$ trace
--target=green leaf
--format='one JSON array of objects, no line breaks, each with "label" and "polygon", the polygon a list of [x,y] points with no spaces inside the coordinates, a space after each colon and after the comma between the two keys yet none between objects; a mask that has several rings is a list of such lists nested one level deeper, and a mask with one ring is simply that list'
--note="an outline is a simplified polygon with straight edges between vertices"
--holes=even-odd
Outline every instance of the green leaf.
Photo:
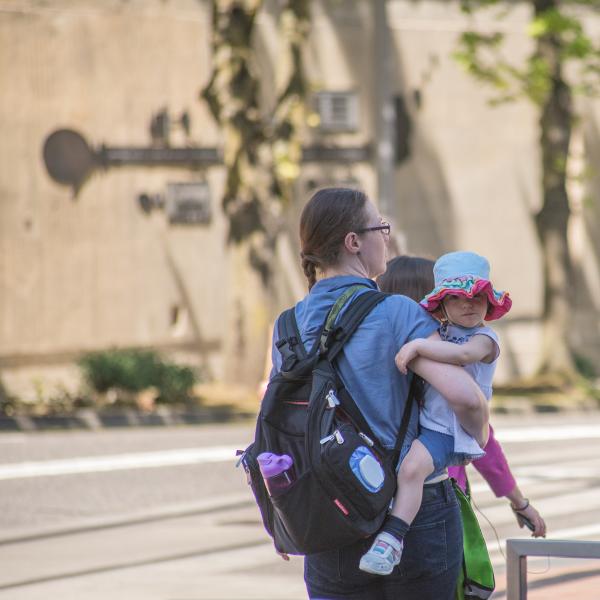
[{"label": "green leaf", "polygon": [[554,35],[560,36],[568,32],[576,32],[581,33],[582,29],[581,23],[575,18],[567,15],[561,12],[556,8],[552,8],[542,13],[533,19],[526,30],[531,37],[538,38],[543,36]]}]

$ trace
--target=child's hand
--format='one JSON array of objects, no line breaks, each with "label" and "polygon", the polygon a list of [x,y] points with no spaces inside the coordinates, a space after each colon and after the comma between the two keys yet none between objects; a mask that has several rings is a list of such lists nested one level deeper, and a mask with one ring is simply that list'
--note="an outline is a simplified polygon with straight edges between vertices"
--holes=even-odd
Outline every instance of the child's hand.
[{"label": "child's hand", "polygon": [[418,345],[421,340],[414,340],[404,345],[397,354],[395,358],[395,362],[397,367],[402,374],[407,374],[408,367],[407,367],[410,362],[419,355],[418,349]]}]

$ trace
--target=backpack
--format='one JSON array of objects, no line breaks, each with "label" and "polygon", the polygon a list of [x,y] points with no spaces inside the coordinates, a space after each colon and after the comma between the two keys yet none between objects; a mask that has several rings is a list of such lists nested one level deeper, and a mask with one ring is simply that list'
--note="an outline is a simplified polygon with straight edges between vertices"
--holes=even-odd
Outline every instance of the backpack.
[{"label": "backpack", "polygon": [[[357,406],[345,388],[335,368],[336,358],[364,318],[387,294],[370,289],[354,297],[336,324],[336,318],[351,296],[364,287],[357,285],[347,289],[332,307],[312,349],[306,353],[299,333],[293,307],[282,314],[277,322],[279,339],[276,345],[284,359],[281,370],[269,381],[258,416],[254,442],[243,452],[238,463],[243,465],[260,511],[265,529],[273,539],[277,551],[290,554],[310,554],[339,548],[376,533],[382,525],[396,489],[396,464],[410,418],[413,386],[407,400],[396,445],[393,451],[384,449],[373,433]],[[258,465],[257,456],[264,452],[286,454],[294,460],[293,480],[283,493],[270,497]]]}]

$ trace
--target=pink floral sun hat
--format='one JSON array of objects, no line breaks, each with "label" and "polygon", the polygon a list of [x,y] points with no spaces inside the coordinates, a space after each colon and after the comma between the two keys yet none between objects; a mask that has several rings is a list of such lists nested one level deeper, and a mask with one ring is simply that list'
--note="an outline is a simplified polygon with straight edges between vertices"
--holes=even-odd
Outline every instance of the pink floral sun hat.
[{"label": "pink floral sun hat", "polygon": [[508,293],[503,291],[496,291],[489,279],[490,266],[487,259],[472,252],[459,251],[446,254],[440,257],[434,265],[434,274],[435,288],[420,301],[420,305],[430,312],[435,312],[439,307],[444,297],[450,294],[462,295],[471,298],[482,292],[486,294],[488,301],[488,311],[485,317],[486,321],[496,320],[503,316],[510,310],[512,303]]}]

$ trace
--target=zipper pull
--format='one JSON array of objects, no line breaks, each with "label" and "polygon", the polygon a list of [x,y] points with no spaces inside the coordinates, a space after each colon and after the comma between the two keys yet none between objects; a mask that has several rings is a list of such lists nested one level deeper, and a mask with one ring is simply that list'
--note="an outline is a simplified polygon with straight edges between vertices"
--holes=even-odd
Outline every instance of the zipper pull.
[{"label": "zipper pull", "polygon": [[327,393],[326,398],[327,402],[330,408],[334,408],[340,404],[339,400],[336,396],[334,390],[331,390]]},{"label": "zipper pull", "polygon": [[345,440],[344,439],[340,431],[339,430],[335,430],[334,435],[336,440],[339,445],[343,444]]},{"label": "zipper pull", "polygon": [[335,438],[335,434],[331,434],[331,435],[325,437],[320,440],[320,444],[322,445],[334,439]]},{"label": "zipper pull", "polygon": [[[237,468],[239,468],[240,465],[244,460],[246,453],[246,451],[242,451],[238,450],[235,455],[239,455],[239,458],[235,466]],[[244,462],[244,467],[246,470],[246,466]]]},{"label": "zipper pull", "polygon": [[371,447],[375,446],[374,445],[374,443],[372,439],[368,436],[362,432],[359,432],[359,436]]}]

